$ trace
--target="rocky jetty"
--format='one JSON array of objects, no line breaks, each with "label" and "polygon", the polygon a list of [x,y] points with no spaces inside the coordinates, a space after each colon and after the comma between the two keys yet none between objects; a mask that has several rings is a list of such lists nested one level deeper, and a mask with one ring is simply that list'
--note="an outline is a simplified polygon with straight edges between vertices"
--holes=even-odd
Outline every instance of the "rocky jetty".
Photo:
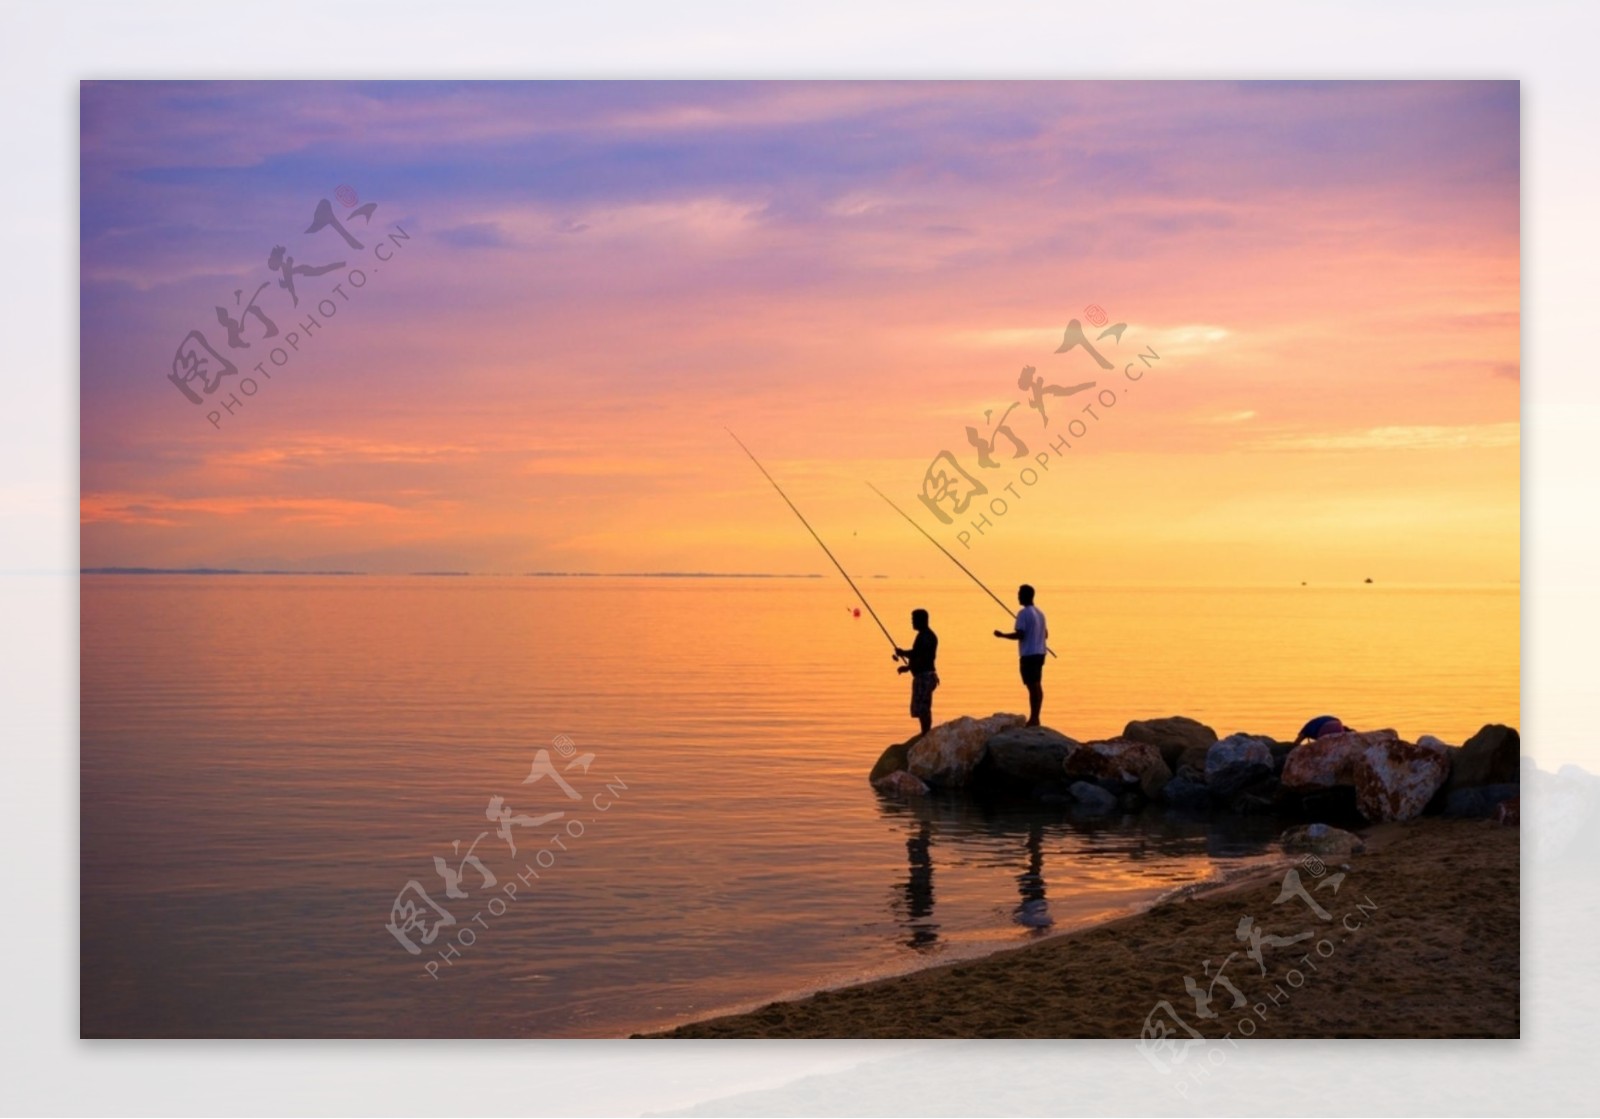
[{"label": "rocky jetty", "polygon": [[1515,822],[1520,804],[1520,739],[1515,728],[1488,724],[1459,748],[1429,735],[1408,743],[1391,729],[1343,733],[1296,745],[1242,732],[1219,738],[1212,728],[1183,716],[1131,721],[1116,738],[1080,741],[1048,727],[1027,727],[1021,715],[997,713],[986,718],[961,717],[884,751],[868,778],[884,795],[913,796],[957,792],[969,796],[1023,796],[1095,814],[1159,807],[1169,811],[1274,814],[1323,826],[1335,822],[1354,824],[1412,820],[1428,812]]},{"label": "rocky jetty", "polygon": [[1115,786],[1128,791],[1137,789],[1149,798],[1157,798],[1173,775],[1158,748],[1151,744],[1120,737],[1115,739],[1091,742],[1075,746],[1065,757],[1063,767],[1068,777],[1099,782],[1104,786]]},{"label": "rocky jetty", "polygon": [[1397,740],[1372,744],[1360,753],[1354,767],[1358,810],[1370,821],[1405,821],[1419,817],[1450,776],[1451,768],[1447,750]]},{"label": "rocky jetty", "polygon": [[1126,726],[1121,737],[1131,741],[1148,743],[1158,749],[1169,769],[1176,773],[1180,765],[1187,764],[1196,769],[1203,769],[1210,746],[1218,741],[1215,730],[1183,715],[1163,718],[1131,721]]},{"label": "rocky jetty", "polygon": [[1052,729],[1044,727],[1018,726],[998,732],[987,741],[987,762],[1004,777],[1030,784],[1047,784],[1061,780],[1066,772],[1065,761],[1070,752],[1080,747],[1079,743]]},{"label": "rocky jetty", "polygon": [[1520,737],[1515,729],[1501,725],[1487,725],[1465,742],[1458,751],[1452,750],[1452,765],[1448,788],[1452,790],[1463,788],[1500,784],[1518,783],[1520,775]]},{"label": "rocky jetty", "polygon": [[1021,726],[1027,720],[1021,715],[995,714],[983,720],[965,716],[933,728],[908,744],[906,769],[914,776],[935,788],[962,788],[971,784],[976,766],[986,757],[988,741],[1002,731]]}]

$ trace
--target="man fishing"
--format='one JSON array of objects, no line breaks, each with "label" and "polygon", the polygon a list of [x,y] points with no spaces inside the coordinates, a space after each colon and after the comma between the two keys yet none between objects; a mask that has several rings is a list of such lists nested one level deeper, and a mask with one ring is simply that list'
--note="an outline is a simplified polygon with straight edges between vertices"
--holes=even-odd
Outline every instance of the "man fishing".
[{"label": "man fishing", "polygon": [[935,668],[938,637],[929,627],[927,610],[918,608],[911,613],[911,624],[917,635],[910,650],[896,647],[895,654],[908,662],[898,668],[898,673],[910,673],[912,677],[910,715],[920,721],[921,733],[928,734],[932,723],[932,696],[939,683]]},{"label": "man fishing", "polygon": [[1018,601],[1021,607],[1015,618],[1015,629],[1010,632],[994,631],[995,637],[1019,642],[1020,669],[1022,681],[1027,687],[1030,704],[1030,715],[1026,726],[1039,726],[1043,696],[1042,677],[1048,633],[1044,614],[1034,605],[1035,591],[1031,585],[1024,584],[1018,588]]}]

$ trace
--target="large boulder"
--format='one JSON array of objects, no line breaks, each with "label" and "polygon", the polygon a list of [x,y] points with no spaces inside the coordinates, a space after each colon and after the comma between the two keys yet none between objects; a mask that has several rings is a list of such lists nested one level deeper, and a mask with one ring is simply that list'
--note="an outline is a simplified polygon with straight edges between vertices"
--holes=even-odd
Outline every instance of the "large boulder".
[{"label": "large boulder", "polygon": [[885,749],[869,774],[869,782],[875,784],[881,779],[895,772],[908,769],[908,748],[918,739],[914,737],[905,742],[891,745]]},{"label": "large boulder", "polygon": [[1065,756],[1062,769],[1068,779],[1083,779],[1138,786],[1147,797],[1155,798],[1173,777],[1159,750],[1152,744],[1121,738],[1083,743],[1072,743]]},{"label": "large boulder", "polygon": [[880,792],[901,796],[920,796],[929,793],[929,787],[921,780],[906,770],[895,770],[872,781],[872,786]]},{"label": "large boulder", "polygon": [[1398,734],[1390,728],[1367,732],[1347,732],[1308,741],[1294,748],[1287,757],[1282,768],[1281,778],[1283,786],[1293,791],[1308,792],[1355,784],[1355,762],[1365,750],[1380,743],[1398,741]]},{"label": "large boulder", "polygon": [[1204,783],[1192,779],[1191,771],[1186,769],[1183,774],[1175,777],[1165,785],[1162,791],[1162,799],[1171,807],[1185,809],[1203,809],[1209,807],[1211,799],[1210,789]]},{"label": "large boulder", "polygon": [[1344,855],[1359,853],[1364,850],[1364,842],[1353,833],[1322,823],[1313,823],[1308,825],[1288,829],[1280,838],[1280,842],[1286,851],[1309,851],[1317,854]]},{"label": "large boulder", "polygon": [[1070,786],[1070,792],[1077,805],[1086,811],[1097,814],[1109,813],[1117,809],[1117,797],[1096,784],[1086,781],[1077,781]]},{"label": "large boulder", "polygon": [[1147,743],[1157,748],[1169,770],[1175,771],[1184,760],[1186,752],[1196,754],[1203,759],[1211,744],[1217,742],[1217,735],[1212,728],[1183,715],[1163,718],[1130,721],[1126,726],[1121,737],[1130,741]]},{"label": "large boulder", "polygon": [[1057,782],[1063,778],[1065,758],[1070,749],[1081,745],[1074,740],[1048,727],[1036,726],[1020,726],[1000,731],[987,740],[988,764],[1008,777],[1033,784]]},{"label": "large boulder", "polygon": [[1292,803],[1298,816],[1308,820],[1330,824],[1347,823],[1357,825],[1369,822],[1358,811],[1356,791],[1353,785],[1340,785],[1329,788],[1301,791],[1281,790],[1285,804]]},{"label": "large boulder", "polygon": [[1229,803],[1246,790],[1273,777],[1270,763],[1250,761],[1240,761],[1228,765],[1212,774],[1208,775],[1207,784],[1214,799],[1221,803]]},{"label": "large boulder", "polygon": [[1270,770],[1273,766],[1272,738],[1236,733],[1211,745],[1207,752],[1204,769],[1208,783],[1214,782],[1216,774],[1229,767],[1249,763],[1264,765]]},{"label": "large boulder", "polygon": [[1275,773],[1281,774],[1288,756],[1294,748],[1294,744],[1274,741],[1270,748]]},{"label": "large boulder", "polygon": [[1283,794],[1277,778],[1269,774],[1252,783],[1231,799],[1228,805],[1229,811],[1238,814],[1271,814],[1281,811]]},{"label": "large boulder", "polygon": [[907,752],[907,767],[910,773],[931,786],[946,788],[960,788],[970,783],[973,771],[985,754],[988,740],[1000,731],[1021,725],[1027,720],[1020,715],[998,713],[983,720],[964,716],[935,727],[912,743]]},{"label": "large boulder", "polygon": [[1499,724],[1485,726],[1465,742],[1453,759],[1453,767],[1449,780],[1449,789],[1453,789],[1483,785],[1514,783],[1520,781],[1520,737],[1516,729]]},{"label": "large boulder", "polygon": [[1444,815],[1452,817],[1489,818],[1500,802],[1520,797],[1520,784],[1498,784],[1460,788],[1450,791],[1447,795],[1443,809]]},{"label": "large boulder", "polygon": [[1358,755],[1353,766],[1358,810],[1368,819],[1374,821],[1405,821],[1417,818],[1446,781],[1450,771],[1448,747],[1436,745],[1421,745],[1395,740],[1374,742]]}]

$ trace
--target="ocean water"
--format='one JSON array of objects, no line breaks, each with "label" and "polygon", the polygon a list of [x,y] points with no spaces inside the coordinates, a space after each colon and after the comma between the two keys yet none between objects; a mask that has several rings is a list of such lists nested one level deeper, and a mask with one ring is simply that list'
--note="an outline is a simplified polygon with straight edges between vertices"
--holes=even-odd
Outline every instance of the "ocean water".
[{"label": "ocean water", "polygon": [[[879,751],[915,730],[886,640],[838,581],[823,579],[85,575],[82,579],[81,740],[81,1031],[87,1036],[619,1036],[815,988],[981,953],[1137,909],[1168,890],[1274,858],[1268,821],[1178,821],[1157,813],[1085,820],[1065,811],[884,800],[864,780]],[[1045,722],[1080,739],[1112,735],[1130,719],[1186,713],[1216,728],[1288,736],[1315,713],[1459,743],[1486,721],[1519,722],[1517,588],[1089,588],[1041,601],[1059,657],[1046,667]],[[1026,709],[1013,645],[990,636],[1007,618],[969,584],[885,579],[862,585],[901,643],[910,644],[909,610],[925,605],[941,641],[935,720]]]}]

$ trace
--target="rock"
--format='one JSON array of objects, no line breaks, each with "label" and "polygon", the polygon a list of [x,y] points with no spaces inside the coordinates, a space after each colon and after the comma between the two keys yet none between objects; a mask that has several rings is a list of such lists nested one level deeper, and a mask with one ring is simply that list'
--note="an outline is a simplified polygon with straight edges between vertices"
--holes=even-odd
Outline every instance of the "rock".
[{"label": "rock", "polygon": [[1482,785],[1514,783],[1520,780],[1520,736],[1514,728],[1492,723],[1483,727],[1463,744],[1459,754],[1454,756],[1449,788],[1453,789]]},{"label": "rock", "polygon": [[1460,749],[1431,735],[1422,735],[1417,740],[1418,745],[1441,747],[1448,750]]},{"label": "rock", "polygon": [[917,739],[913,737],[905,742],[891,745],[885,749],[869,774],[869,781],[874,783],[894,772],[907,769],[908,765],[907,755],[909,748]]},{"label": "rock", "polygon": [[1308,825],[1289,829],[1280,838],[1280,842],[1286,851],[1310,851],[1317,854],[1336,855],[1348,855],[1364,851],[1364,842],[1353,833],[1321,823],[1313,823]]},{"label": "rock", "polygon": [[1271,746],[1271,751],[1275,773],[1281,774],[1288,756],[1294,748],[1293,743],[1283,743],[1274,741]]},{"label": "rock", "polygon": [[1236,733],[1211,745],[1208,750],[1204,766],[1208,783],[1215,783],[1215,775],[1225,768],[1246,763],[1261,764],[1271,768],[1273,764],[1272,751],[1273,740],[1265,737]]},{"label": "rock", "polygon": [[1076,803],[1086,810],[1097,813],[1109,813],[1117,808],[1117,798],[1099,786],[1088,781],[1077,781],[1070,786],[1070,791]]},{"label": "rock", "polygon": [[920,796],[929,793],[929,787],[921,780],[906,770],[897,770],[873,780],[871,785],[880,792],[903,796]]},{"label": "rock", "polygon": [[1070,748],[1080,744],[1050,728],[1020,726],[998,732],[987,740],[988,761],[1001,773],[1018,780],[1032,783],[1058,781],[1062,778],[1065,758]]},{"label": "rock", "polygon": [[1354,768],[1356,760],[1368,747],[1384,742],[1398,741],[1397,732],[1388,729],[1368,732],[1348,732],[1309,741],[1294,748],[1285,760],[1281,776],[1284,787],[1297,791],[1311,791],[1355,784]]},{"label": "rock", "polygon": [[1188,747],[1180,754],[1178,763],[1179,767],[1187,766],[1193,769],[1203,777],[1206,759],[1209,752],[1209,745],[1196,744]]},{"label": "rock", "polygon": [[933,728],[910,745],[907,756],[907,769],[916,777],[934,787],[959,788],[969,783],[974,769],[984,756],[988,739],[1003,730],[1022,725],[1026,720],[1022,715],[996,714],[983,720],[963,716]]},{"label": "rock", "polygon": [[1196,748],[1203,754],[1218,739],[1213,729],[1187,717],[1174,716],[1165,718],[1130,721],[1126,726],[1121,737],[1134,742],[1142,742],[1156,747],[1170,770],[1176,770],[1186,750]]},{"label": "rock", "polygon": [[1425,746],[1396,740],[1373,742],[1357,757],[1353,766],[1358,810],[1368,819],[1374,821],[1407,821],[1418,817],[1449,776],[1449,759],[1447,747]]},{"label": "rock", "polygon": [[1520,796],[1520,784],[1499,784],[1461,788],[1448,792],[1443,810],[1444,815],[1452,817],[1489,818],[1499,803]]},{"label": "rock", "polygon": [[1207,785],[1214,799],[1220,802],[1229,802],[1244,790],[1266,778],[1272,778],[1271,764],[1255,761],[1241,761],[1229,765],[1213,774],[1208,776]]},{"label": "rock", "polygon": [[1491,818],[1495,824],[1510,826],[1520,826],[1520,797],[1514,797],[1499,803],[1495,808]]},{"label": "rock", "polygon": [[1298,812],[1302,817],[1316,822],[1329,823],[1348,821],[1352,823],[1363,823],[1367,822],[1358,810],[1356,792],[1354,785],[1343,785],[1322,789],[1314,789],[1298,792],[1284,788],[1285,797],[1298,797]]},{"label": "rock", "polygon": [[1086,743],[1072,743],[1065,756],[1062,770],[1068,778],[1099,780],[1136,785],[1149,797],[1156,797],[1173,776],[1157,747],[1148,743],[1117,738]]},{"label": "rock", "polygon": [[1229,810],[1235,814],[1246,815],[1256,815],[1271,814],[1279,811],[1280,806],[1277,797],[1278,787],[1275,779],[1269,779],[1269,783],[1265,784],[1259,789],[1254,788],[1237,796],[1229,805]]},{"label": "rock", "polygon": [[[1177,808],[1198,809],[1210,806],[1211,792],[1206,784],[1181,774],[1164,785],[1161,795],[1168,805]],[[1186,768],[1184,773],[1193,773]]]}]

